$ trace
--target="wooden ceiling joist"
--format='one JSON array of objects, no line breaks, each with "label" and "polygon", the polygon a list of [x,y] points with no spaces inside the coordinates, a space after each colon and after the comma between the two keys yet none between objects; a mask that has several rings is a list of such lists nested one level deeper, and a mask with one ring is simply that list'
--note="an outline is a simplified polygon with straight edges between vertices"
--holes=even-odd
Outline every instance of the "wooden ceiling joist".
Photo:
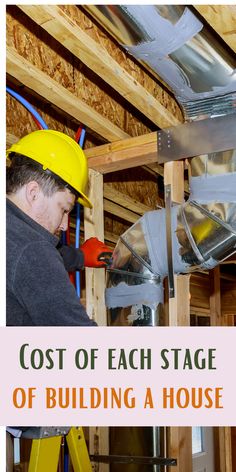
[{"label": "wooden ceiling joist", "polygon": [[135,223],[140,217],[140,215],[121,206],[109,200],[104,199],[104,211],[116,216],[129,223]]},{"label": "wooden ceiling joist", "polygon": [[58,83],[36,67],[16,52],[14,48],[7,47],[7,64],[6,62],[7,73],[16,79],[25,86],[33,90],[45,99],[77,120],[87,126],[101,136],[111,142],[121,139],[127,138],[129,135],[101,115]]},{"label": "wooden ceiling joist", "polygon": [[85,153],[88,159],[89,167],[103,174],[120,170],[139,166],[157,162],[157,132],[153,132],[146,135],[139,136],[134,138],[130,138],[85,150]]},{"label": "wooden ceiling joist", "polygon": [[160,128],[176,125],[180,122],[173,114],[158,101],[114,60],[103,47],[96,42],[87,34],[63,12],[61,8],[55,5],[19,5],[20,8],[35,22],[48,32],[55,39],[85,64],[130,103]]},{"label": "wooden ceiling joist", "polygon": [[201,15],[221,37],[235,53],[236,51],[236,5],[228,5],[224,3],[223,5],[194,5],[194,7]]},{"label": "wooden ceiling joist", "polygon": [[141,216],[146,212],[151,210],[154,209],[137,201],[125,194],[117,190],[109,184],[105,183],[104,186],[104,198],[111,201],[116,203],[135,213],[136,213]]}]

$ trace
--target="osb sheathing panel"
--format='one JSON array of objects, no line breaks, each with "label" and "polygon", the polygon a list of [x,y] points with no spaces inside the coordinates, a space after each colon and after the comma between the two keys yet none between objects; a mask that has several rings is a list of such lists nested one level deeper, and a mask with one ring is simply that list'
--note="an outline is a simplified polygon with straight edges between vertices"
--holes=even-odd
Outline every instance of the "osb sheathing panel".
[{"label": "osb sheathing panel", "polygon": [[128,195],[130,197],[146,205],[152,209],[157,209],[158,206],[163,207],[164,203],[161,185],[160,184],[160,180],[157,175],[153,176],[142,167],[136,167],[138,168],[128,169],[125,172],[121,171],[116,172],[112,174],[108,174],[104,175],[104,182],[111,182],[113,188]]},{"label": "osb sheathing panel", "polygon": [[[59,112],[59,110],[55,109],[48,104],[38,100],[37,98],[27,92],[27,90],[9,82],[8,85],[25,98],[41,116],[50,129],[52,129],[63,132],[74,139],[79,124],[71,121],[70,117],[68,117]],[[8,94],[6,94],[6,126],[7,132],[19,138],[29,133],[38,129],[38,127],[32,117],[31,113],[21,104],[15,99]],[[103,143],[104,141],[89,132],[86,135],[86,148],[93,147]]]},{"label": "osb sheathing panel", "polygon": [[[38,129],[38,127],[32,117],[31,113],[22,105],[15,99],[8,94],[6,96],[6,107],[7,111],[6,116],[6,123],[7,131],[17,137],[21,137],[29,133]],[[67,125],[66,118],[61,117],[61,121],[54,119],[51,115],[44,111],[42,106],[38,106],[37,100],[33,99],[27,95],[26,91],[22,92],[19,89],[19,93],[23,95],[31,104],[38,112],[44,120],[50,129],[53,129],[64,132],[71,137],[75,137],[75,131],[70,126],[70,122]],[[13,89],[17,91],[16,87],[13,86]]]},{"label": "osb sheathing panel", "polygon": [[84,65],[67,50],[60,45],[46,32],[29,19],[24,13],[15,6],[9,6],[7,9],[7,44],[17,50],[17,52],[72,93],[81,99],[103,116],[107,118],[113,123],[133,136],[146,133],[150,131],[150,127],[142,123],[131,113],[126,111],[123,104],[124,100],[120,96]]},{"label": "osb sheathing panel", "polygon": [[[149,76],[147,72],[128,55],[126,53],[100,26],[97,26],[95,20],[90,18],[89,14],[83,11],[83,7],[78,7],[75,5],[61,5],[60,8],[94,40],[106,49],[112,58],[118,62],[120,66],[124,69],[135,79],[165,107],[182,121],[182,114],[178,104],[163,88],[161,84],[160,85]],[[129,133],[128,129],[125,130]]]},{"label": "osb sheathing panel", "polygon": [[[24,13],[15,6],[9,6],[7,10],[7,44],[17,50],[19,54],[26,58],[40,69],[87,103],[93,108],[132,136],[141,135],[151,130],[122,106],[118,101],[119,97],[117,93],[113,91],[100,79],[75,58],[44,31],[30,20]],[[87,33],[102,44],[114,58],[143,84],[146,79],[150,90],[161,98],[163,104],[168,101],[168,95],[162,90],[131,60],[98,28],[75,6],[69,5],[62,8],[85,29]],[[156,180],[142,170],[138,168],[114,174],[106,177],[106,181],[111,181],[113,186],[118,190],[143,203],[153,208],[163,203],[157,195]],[[71,118],[58,114],[57,110],[53,109],[39,97],[33,97],[23,88],[25,98],[29,100],[38,111],[50,128],[62,131],[73,137],[78,126]],[[36,125],[28,111],[14,99],[7,95],[7,131],[20,137],[36,129]],[[113,219],[107,214],[105,218],[105,227],[107,231],[119,235],[123,233],[130,225],[117,218]],[[94,139],[88,132],[85,144],[86,148],[96,145]],[[173,111],[179,112],[173,101]],[[104,88],[108,89],[111,97]]]}]

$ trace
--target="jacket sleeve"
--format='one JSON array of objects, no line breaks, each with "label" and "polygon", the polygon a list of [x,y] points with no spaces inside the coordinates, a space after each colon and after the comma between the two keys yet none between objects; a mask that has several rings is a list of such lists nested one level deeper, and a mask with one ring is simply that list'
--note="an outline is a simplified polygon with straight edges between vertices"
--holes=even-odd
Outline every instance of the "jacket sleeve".
[{"label": "jacket sleeve", "polygon": [[47,242],[33,243],[28,245],[20,255],[17,263],[15,276],[13,281],[14,291],[19,301],[30,317],[34,326],[96,326],[95,322],[89,318],[77,295],[74,287],[71,282],[63,264],[63,261],[57,249]]},{"label": "jacket sleeve", "polygon": [[84,257],[83,252],[78,249],[74,248],[73,246],[61,245],[62,246],[57,246],[57,248],[63,259],[63,261],[65,268],[68,272],[72,272],[78,270],[80,270],[84,268]]}]

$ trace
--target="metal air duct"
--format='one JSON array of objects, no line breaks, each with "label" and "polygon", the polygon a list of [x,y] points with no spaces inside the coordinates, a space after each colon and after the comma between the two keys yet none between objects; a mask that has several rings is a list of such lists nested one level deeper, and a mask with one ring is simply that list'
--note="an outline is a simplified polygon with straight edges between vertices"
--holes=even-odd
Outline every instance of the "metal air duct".
[{"label": "metal air duct", "polygon": [[126,50],[136,58],[145,63],[163,79],[173,91],[177,99],[182,106],[186,119],[194,119],[202,115],[217,116],[233,112],[235,107],[236,97],[236,79],[235,60],[223,49],[221,44],[207,29],[194,13],[187,7],[183,5],[148,5],[100,5],[93,8],[93,12],[97,10],[99,19],[103,18],[103,23]]},{"label": "metal air duct", "polygon": [[[236,73],[233,60],[228,52],[222,50],[222,46],[188,7],[175,5],[107,5],[95,7],[103,18],[107,28],[112,32],[127,51],[150,66],[172,89],[181,105],[188,120],[196,119],[200,121],[165,130],[158,133],[158,155],[163,155],[162,160],[171,160],[170,152],[181,155],[186,151],[185,157],[194,156],[191,163],[190,199],[181,206],[173,207],[171,211],[172,231],[173,265],[175,273],[185,273],[200,268],[211,269],[235,250],[235,189],[236,178],[235,155],[235,139],[227,140],[228,136],[236,133],[234,119],[228,120],[230,131],[226,137],[216,130],[222,127],[222,121],[236,112]],[[121,236],[114,253],[114,262],[108,280],[106,295],[107,306],[114,310],[122,306],[125,323],[134,324],[138,323],[154,325],[158,324],[159,311],[163,298],[162,280],[167,274],[166,225],[166,209],[154,212],[148,212],[140,220]],[[186,134],[192,136],[195,148],[191,154],[188,143],[186,150]],[[197,143],[202,141],[200,136],[205,128],[206,135],[203,148],[198,152]],[[221,143],[225,139],[222,145],[210,135],[212,128],[215,136],[219,135]],[[115,323],[116,316],[112,315],[111,324]],[[202,120],[202,114],[211,118]]]},{"label": "metal air duct", "polygon": [[[211,155],[203,155],[192,159],[191,164],[190,195],[189,201],[171,208],[173,260],[174,273],[188,273],[198,269],[211,269],[236,251],[236,151],[231,150]],[[160,324],[161,306],[163,302],[163,280],[168,274],[166,239],[166,209],[146,213],[129,229],[120,237],[114,252],[113,264],[109,272],[106,293],[106,305],[110,308],[110,325],[147,325],[154,326]]]}]

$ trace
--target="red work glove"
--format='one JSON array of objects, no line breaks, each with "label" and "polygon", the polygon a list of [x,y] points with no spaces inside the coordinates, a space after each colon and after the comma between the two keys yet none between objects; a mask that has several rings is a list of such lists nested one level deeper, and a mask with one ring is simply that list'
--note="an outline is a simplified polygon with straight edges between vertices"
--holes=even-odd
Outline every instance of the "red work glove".
[{"label": "red work glove", "polygon": [[112,250],[102,242],[97,239],[96,237],[92,237],[87,240],[80,246],[80,250],[84,253],[84,266],[87,267],[99,268],[100,267],[106,267],[111,262],[112,254]]}]

